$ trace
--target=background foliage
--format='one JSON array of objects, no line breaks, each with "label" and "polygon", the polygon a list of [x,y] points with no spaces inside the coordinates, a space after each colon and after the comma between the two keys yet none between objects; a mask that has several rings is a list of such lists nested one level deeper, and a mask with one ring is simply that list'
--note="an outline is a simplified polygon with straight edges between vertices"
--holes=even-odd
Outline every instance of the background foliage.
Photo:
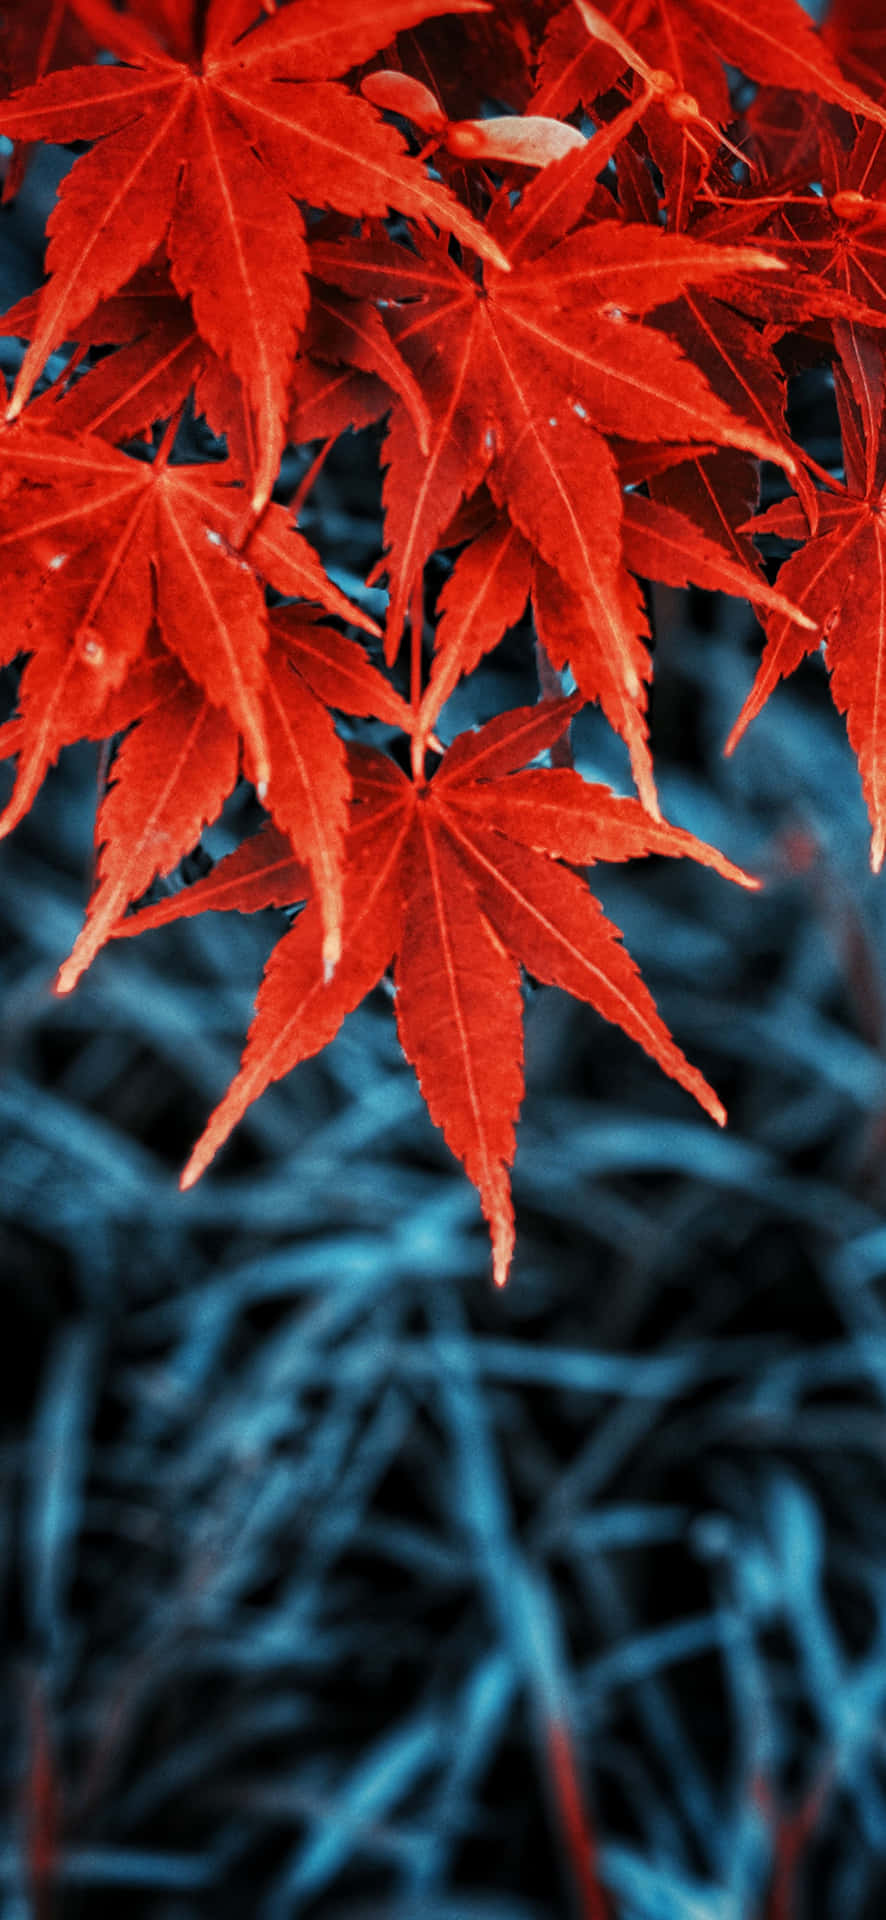
[{"label": "background foliage", "polygon": [[[779,696],[729,763],[720,750],[757,658],[751,616],[733,603],[658,591],[654,732],[663,811],[767,878],[765,893],[749,898],[685,864],[606,873],[599,886],[672,1027],[727,1101],[731,1126],[721,1136],[621,1037],[550,989],[533,995],[527,1017],[528,1086],[515,1169],[519,1247],[509,1290],[493,1297],[475,1198],[427,1118],[379,990],[324,1055],[272,1090],[245,1119],[224,1168],[181,1199],[174,1179],[208,1106],[229,1078],[275,921],[195,921],[106,952],[72,999],[54,1000],[48,986],[80,924],[89,875],[97,764],[89,748],[69,754],[3,859],[2,1263],[5,1299],[2,1559],[7,1623],[0,1915],[250,1917],[266,1920],[530,1920],[610,1913],[626,1920],[879,1915],[886,1895],[884,1397],[886,1390],[882,1152],[886,1114],[886,906],[872,876],[856,770],[817,662]],[[368,437],[326,464],[304,524],[347,589],[373,562],[376,445]],[[8,300],[37,279],[54,160],[45,155],[2,224]],[[534,697],[517,643],[472,682],[472,714]],[[817,372],[798,387],[798,434],[825,465],[837,456],[830,395]],[[621,747],[587,714],[575,741],[581,770],[627,785]],[[207,841],[220,852],[252,824],[240,799]],[[582,1821],[594,1824],[600,1855],[590,1877]]]}]

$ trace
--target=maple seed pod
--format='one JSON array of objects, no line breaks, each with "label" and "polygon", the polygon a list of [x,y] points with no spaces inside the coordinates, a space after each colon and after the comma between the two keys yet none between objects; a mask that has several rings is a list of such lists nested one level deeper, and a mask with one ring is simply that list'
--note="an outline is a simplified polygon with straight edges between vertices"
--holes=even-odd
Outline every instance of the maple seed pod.
[{"label": "maple seed pod", "polygon": [[435,134],[442,133],[447,126],[447,117],[432,93],[424,84],[407,74],[394,70],[384,69],[363,77],[359,87],[366,99],[381,110],[400,114],[425,131]]},{"label": "maple seed pod", "polygon": [[544,116],[507,115],[481,120],[467,120],[451,123],[445,135],[445,144],[449,152],[460,157],[485,159],[540,168],[586,146],[587,142],[579,130],[563,122]]}]

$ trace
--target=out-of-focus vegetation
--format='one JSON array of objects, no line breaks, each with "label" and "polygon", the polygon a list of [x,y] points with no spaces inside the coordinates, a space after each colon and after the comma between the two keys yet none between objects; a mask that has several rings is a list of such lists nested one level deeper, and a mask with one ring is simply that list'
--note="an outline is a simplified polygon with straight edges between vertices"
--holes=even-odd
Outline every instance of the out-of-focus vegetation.
[{"label": "out-of-focus vegetation", "polygon": [[[493,1294],[479,1205],[427,1118],[381,990],[325,1054],[264,1096],[212,1174],[183,1199],[175,1178],[188,1147],[233,1070],[274,921],[211,917],[108,949],[72,999],[54,1000],[49,985],[79,926],[91,862],[96,756],[72,752],[3,859],[3,1039],[0,1260],[4,1277],[2,1569],[6,1607],[0,1920],[239,1920],[603,1920],[874,1920],[886,1903],[886,1424],[886,1222],[886,890],[867,873],[867,833],[852,759],[815,663],[774,699],[731,763],[720,752],[756,658],[746,609],[720,601],[658,593],[654,735],[665,811],[765,877],[765,892],[746,897],[707,873],[659,861],[599,874],[599,886],[677,1037],[728,1102],[731,1126],[722,1136],[622,1036],[554,992],[528,987],[528,1083],[516,1167],[519,1249],[509,1290]],[[321,473],[303,524],[353,593],[378,550],[371,459],[357,440]],[[453,708],[453,727],[534,694],[530,650],[518,635],[472,683],[472,713]],[[578,765],[627,789],[621,750],[592,715],[576,731]],[[10,298],[23,289],[39,174],[10,224]],[[829,397],[815,372],[799,384],[797,404],[822,424],[815,457],[831,458]]]}]

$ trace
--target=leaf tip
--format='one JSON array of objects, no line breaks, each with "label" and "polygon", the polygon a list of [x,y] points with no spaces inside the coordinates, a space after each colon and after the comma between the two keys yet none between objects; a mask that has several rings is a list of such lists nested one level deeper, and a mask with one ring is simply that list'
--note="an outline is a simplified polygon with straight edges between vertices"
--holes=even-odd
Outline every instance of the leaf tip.
[{"label": "leaf tip", "polygon": [[749,269],[756,271],[763,271],[784,272],[789,270],[787,262],[767,252],[754,249],[747,249],[747,265]]},{"label": "leaf tip", "polygon": [[877,874],[881,871],[886,847],[886,821],[878,820],[873,836],[871,846],[870,861],[872,872]]},{"label": "leaf tip", "polygon": [[495,1287],[499,1290],[505,1288],[509,1275],[512,1249],[495,1243],[493,1249],[493,1279]]},{"label": "leaf tip", "polygon": [[270,760],[264,727],[261,720],[250,713],[247,717],[250,724],[249,734],[244,730],[244,745],[250,749],[251,763],[250,771],[253,785],[260,804],[266,805],[271,775]]},{"label": "leaf tip", "polygon": [[492,1231],[493,1279],[495,1287],[500,1291],[506,1284],[508,1279],[515,1246],[515,1233],[510,1201],[508,1197],[504,1210],[500,1211],[498,1207],[494,1208],[490,1222]]},{"label": "leaf tip", "polygon": [[180,1191],[185,1192],[195,1185],[209,1166],[220,1146],[228,1135],[218,1125],[220,1109],[216,1109],[204,1131],[195,1144],[179,1178]]},{"label": "leaf tip", "polygon": [[633,769],[639,798],[646,813],[656,822],[663,823],[663,818],[653,775],[650,767],[641,765]]},{"label": "leaf tip", "polygon": [[341,958],[342,948],[341,930],[339,926],[334,926],[327,931],[324,938],[322,952],[324,985],[328,986],[332,979]]}]

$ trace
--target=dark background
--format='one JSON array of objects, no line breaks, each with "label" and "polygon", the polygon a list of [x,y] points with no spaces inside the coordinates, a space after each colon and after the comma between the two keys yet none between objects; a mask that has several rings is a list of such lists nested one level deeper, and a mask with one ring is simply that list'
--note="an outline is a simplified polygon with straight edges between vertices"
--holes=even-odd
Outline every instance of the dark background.
[{"label": "dark background", "polygon": [[[651,861],[599,874],[599,888],[675,1034],[728,1104],[724,1135],[622,1035],[554,991],[527,987],[527,1085],[515,1173],[519,1248],[509,1289],[494,1293],[478,1200],[428,1120],[380,988],[325,1053],[265,1095],[199,1188],[181,1198],[176,1173],[236,1065],[260,971],[283,917],[210,917],[107,949],[71,999],[54,999],[50,984],[81,923],[93,856],[97,753],[70,751],[2,857],[2,1419],[0,1542],[5,1628],[0,1920],[198,1919],[529,1920],[593,1915],[566,1755],[599,1837],[599,1874],[618,1920],[872,1920],[886,1909],[886,1510],[884,1506],[886,1015],[886,884],[868,873],[868,830],[854,765],[817,659],[776,695],[730,763],[721,748],[756,664],[759,635],[742,605],[657,590],[653,736],[664,811],[766,879],[755,897],[685,863]],[[301,524],[351,592],[379,554],[377,438],[346,439],[324,471]],[[63,156],[47,153],[1,222],[5,303],[39,279],[45,215]],[[452,704],[449,731],[536,694],[529,641],[518,632]],[[827,375],[812,370],[796,384],[795,427],[820,462],[838,458]],[[623,750],[594,713],[575,729],[578,766],[629,791]],[[204,844],[223,852],[255,817],[241,793]]]}]

